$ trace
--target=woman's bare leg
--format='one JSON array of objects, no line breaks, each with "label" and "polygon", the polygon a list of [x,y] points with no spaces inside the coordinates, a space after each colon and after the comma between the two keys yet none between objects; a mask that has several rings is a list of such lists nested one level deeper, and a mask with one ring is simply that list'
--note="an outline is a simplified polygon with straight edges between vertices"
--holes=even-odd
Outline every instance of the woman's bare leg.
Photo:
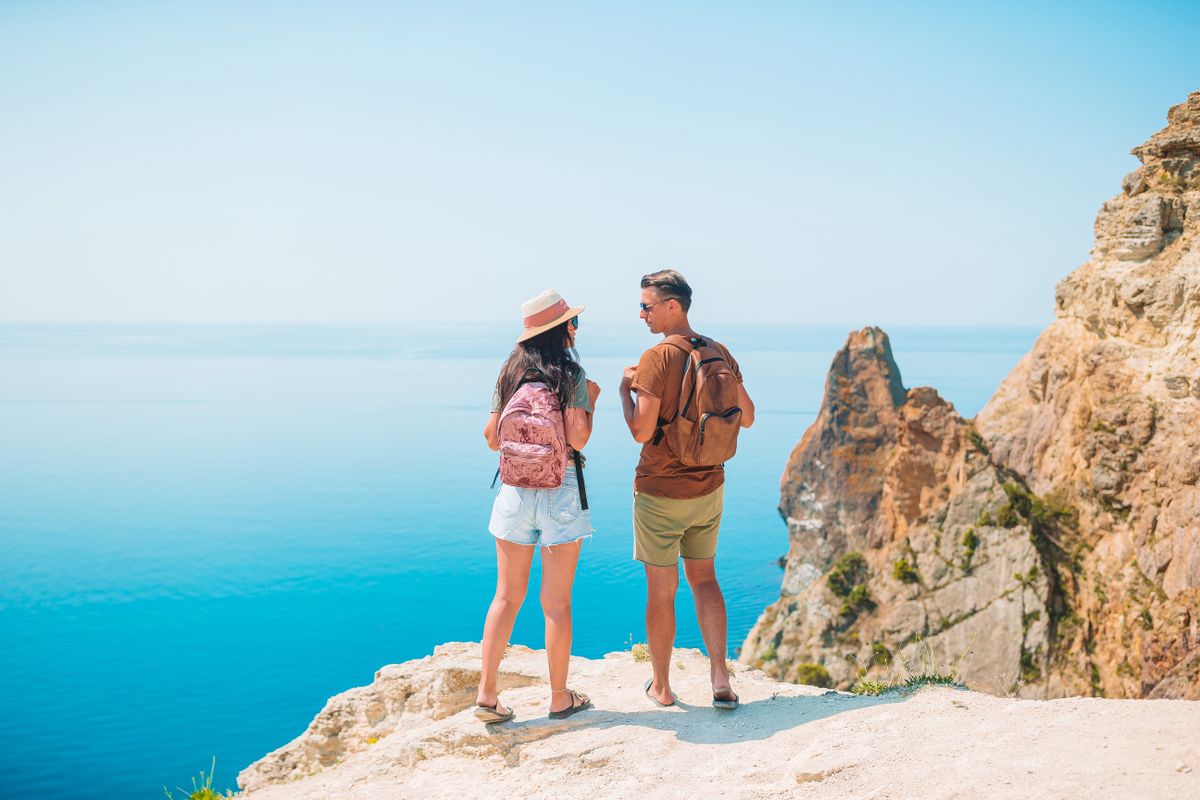
[{"label": "woman's bare leg", "polygon": [[572,706],[572,698],[566,689],[572,638],[571,593],[582,541],[541,548],[542,558],[541,603],[545,617],[545,636],[551,688],[551,711],[561,710]]},{"label": "woman's bare leg", "polygon": [[496,592],[487,614],[484,627],[482,643],[482,666],[480,683],[477,694],[477,704],[491,707],[497,704],[497,678],[499,666],[513,629],[516,617],[525,597],[535,546],[521,545],[496,538],[497,566],[497,583]]}]

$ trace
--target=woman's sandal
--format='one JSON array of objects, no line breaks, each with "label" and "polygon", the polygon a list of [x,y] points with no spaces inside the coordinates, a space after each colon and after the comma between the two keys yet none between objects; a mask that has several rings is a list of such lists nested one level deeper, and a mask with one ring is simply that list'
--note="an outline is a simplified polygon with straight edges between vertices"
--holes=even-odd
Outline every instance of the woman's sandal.
[{"label": "woman's sandal", "polygon": [[586,695],[569,689],[562,690],[552,690],[552,693],[566,693],[570,694],[572,701],[572,705],[566,708],[556,711],[549,711],[549,719],[564,719],[582,710],[592,707],[591,699]]},{"label": "woman's sandal", "polygon": [[486,724],[494,724],[506,722],[512,720],[515,716],[515,712],[511,709],[503,707],[497,699],[496,706],[475,705],[474,710],[474,716],[482,722]]}]

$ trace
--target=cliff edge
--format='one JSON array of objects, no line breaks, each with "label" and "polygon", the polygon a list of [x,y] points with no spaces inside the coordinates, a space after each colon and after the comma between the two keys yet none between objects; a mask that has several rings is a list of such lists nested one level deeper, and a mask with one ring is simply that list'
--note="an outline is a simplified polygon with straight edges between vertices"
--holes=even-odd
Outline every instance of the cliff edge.
[{"label": "cliff edge", "polygon": [[1200,745],[1178,732],[1200,729],[1200,704],[1172,701],[1141,702],[1085,699],[1032,702],[941,688],[863,698],[774,680],[741,664],[735,665],[732,680],[744,703],[737,711],[723,712],[709,707],[708,663],[697,650],[677,650],[671,679],[681,701],[673,708],[655,707],[641,692],[650,667],[623,651],[598,660],[572,659],[572,685],[591,694],[596,707],[559,722],[546,718],[547,682],[544,652],[513,646],[502,663],[502,697],[518,714],[514,723],[485,727],[470,714],[480,665],[476,643],[440,645],[432,656],[381,669],[372,684],[334,697],[300,737],[242,771],[238,781],[247,800],[277,800],[516,797],[553,799],[626,797],[771,799],[783,797],[1060,798],[1086,794],[1098,798],[1171,798],[1188,796],[1200,779]]}]

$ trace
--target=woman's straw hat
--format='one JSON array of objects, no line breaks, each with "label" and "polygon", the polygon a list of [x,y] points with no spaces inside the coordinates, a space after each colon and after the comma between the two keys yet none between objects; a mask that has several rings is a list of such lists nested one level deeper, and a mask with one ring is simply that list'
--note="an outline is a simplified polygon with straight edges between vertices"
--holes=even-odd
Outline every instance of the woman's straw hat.
[{"label": "woman's straw hat", "polygon": [[523,303],[521,307],[524,329],[517,342],[525,341],[558,325],[584,311],[585,306],[570,307],[555,289],[548,289],[536,297]]}]

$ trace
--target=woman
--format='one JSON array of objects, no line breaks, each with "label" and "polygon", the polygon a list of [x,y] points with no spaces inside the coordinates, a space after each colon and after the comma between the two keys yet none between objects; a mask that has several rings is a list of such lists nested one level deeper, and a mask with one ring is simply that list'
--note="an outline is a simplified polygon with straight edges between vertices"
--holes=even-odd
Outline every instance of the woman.
[{"label": "woman", "polygon": [[[569,451],[562,484],[555,488],[533,489],[503,485],[495,499],[489,529],[495,538],[498,572],[496,593],[487,614],[482,640],[482,670],[474,715],[486,723],[506,722],[515,714],[498,701],[497,672],[525,595],[534,551],[540,544],[542,553],[541,603],[545,618],[545,638],[551,688],[550,718],[561,719],[591,706],[590,698],[567,687],[571,640],[571,590],[582,541],[591,535],[589,512],[582,508],[573,453]],[[588,379],[572,353],[581,307],[571,307],[552,289],[521,305],[525,329],[500,371],[484,435],[491,450],[500,450],[500,414],[522,383],[542,382],[555,396],[562,411],[566,444],[575,453],[583,449],[592,430],[592,414],[600,386]]]}]

